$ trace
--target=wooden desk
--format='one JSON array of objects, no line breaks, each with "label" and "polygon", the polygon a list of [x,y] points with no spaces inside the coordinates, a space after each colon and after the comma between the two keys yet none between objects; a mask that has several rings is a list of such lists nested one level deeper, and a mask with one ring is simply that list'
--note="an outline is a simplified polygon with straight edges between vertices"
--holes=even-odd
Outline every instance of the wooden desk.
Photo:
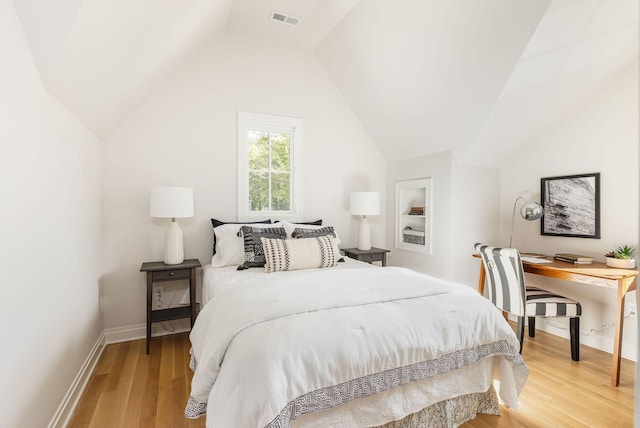
[{"label": "wooden desk", "polygon": [[[609,268],[605,263],[596,262],[585,265],[580,265],[553,260],[552,263],[543,263],[539,264],[523,261],[523,268],[525,272],[538,275],[575,282],[609,288],[617,290],[617,302],[615,320],[615,330],[611,382],[611,386],[618,386],[620,377],[620,367],[623,329],[625,296],[627,292],[636,290],[636,278],[638,274],[638,270]],[[481,263],[478,287],[478,292],[483,295],[486,276],[483,263]],[[480,258],[480,254],[474,254],[475,258]],[[552,260],[550,257],[546,259]]]}]

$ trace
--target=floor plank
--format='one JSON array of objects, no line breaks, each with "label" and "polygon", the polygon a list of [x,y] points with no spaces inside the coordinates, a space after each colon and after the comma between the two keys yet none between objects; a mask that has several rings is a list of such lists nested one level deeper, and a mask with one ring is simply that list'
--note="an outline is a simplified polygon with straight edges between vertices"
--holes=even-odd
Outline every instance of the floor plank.
[{"label": "floor plank", "polygon": [[[520,397],[520,408],[515,410],[502,407],[502,416],[480,415],[475,419],[464,424],[462,428],[561,427],[633,427],[635,363],[623,359],[621,367],[621,382],[617,389],[609,385],[611,354],[581,346],[581,362],[571,361],[568,340],[538,330],[535,338],[526,337],[523,356],[530,370],[529,378]],[[183,417],[184,407],[188,398],[192,374],[188,366],[190,346],[187,333],[153,338],[149,355],[145,354],[145,340],[107,345],[69,423],[68,428],[136,427],[205,428],[205,419],[190,420]]]},{"label": "floor plank", "polygon": [[575,362],[571,360],[568,340],[537,330],[535,338],[526,337],[523,352],[523,356],[530,371],[529,377],[520,398],[520,408],[517,410],[502,408],[502,417],[482,415],[466,423],[462,428],[499,427],[633,427],[634,407],[635,363],[626,359],[622,359],[620,384],[617,388],[610,385],[611,354],[581,345],[581,362]]}]

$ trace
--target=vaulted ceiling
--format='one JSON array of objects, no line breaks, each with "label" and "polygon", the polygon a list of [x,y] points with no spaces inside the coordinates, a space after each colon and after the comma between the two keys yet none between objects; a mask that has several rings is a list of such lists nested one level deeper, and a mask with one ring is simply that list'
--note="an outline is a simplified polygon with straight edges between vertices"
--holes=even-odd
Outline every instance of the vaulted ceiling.
[{"label": "vaulted ceiling", "polygon": [[[639,9],[637,0],[373,0],[55,0],[13,0],[46,89],[100,137],[107,137],[135,108],[181,66],[225,31],[238,32],[315,52],[375,144],[387,159],[401,159],[451,149],[470,162],[485,164],[548,131],[621,71],[638,62]],[[302,20],[296,25],[287,25],[269,19],[274,11]]]}]

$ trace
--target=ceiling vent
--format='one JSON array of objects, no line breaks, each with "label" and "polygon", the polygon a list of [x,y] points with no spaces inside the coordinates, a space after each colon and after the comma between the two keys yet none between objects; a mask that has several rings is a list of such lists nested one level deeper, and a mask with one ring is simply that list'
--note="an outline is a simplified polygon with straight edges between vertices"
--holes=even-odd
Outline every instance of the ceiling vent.
[{"label": "ceiling vent", "polygon": [[288,24],[293,26],[297,26],[302,22],[302,18],[297,17],[274,11],[271,14],[270,19],[278,22]]}]

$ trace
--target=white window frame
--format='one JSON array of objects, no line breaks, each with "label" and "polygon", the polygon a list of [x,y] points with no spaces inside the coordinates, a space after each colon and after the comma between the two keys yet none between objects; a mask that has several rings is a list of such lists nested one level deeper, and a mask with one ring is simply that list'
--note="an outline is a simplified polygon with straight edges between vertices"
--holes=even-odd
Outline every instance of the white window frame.
[{"label": "white window frame", "polygon": [[[238,111],[237,125],[238,177],[237,213],[239,221],[250,221],[263,220],[268,218],[275,220],[302,221],[302,159],[303,119],[289,117]],[[253,212],[249,210],[248,202],[249,198],[249,172],[248,133],[249,129],[290,134],[290,192],[290,211],[267,211]]]}]

